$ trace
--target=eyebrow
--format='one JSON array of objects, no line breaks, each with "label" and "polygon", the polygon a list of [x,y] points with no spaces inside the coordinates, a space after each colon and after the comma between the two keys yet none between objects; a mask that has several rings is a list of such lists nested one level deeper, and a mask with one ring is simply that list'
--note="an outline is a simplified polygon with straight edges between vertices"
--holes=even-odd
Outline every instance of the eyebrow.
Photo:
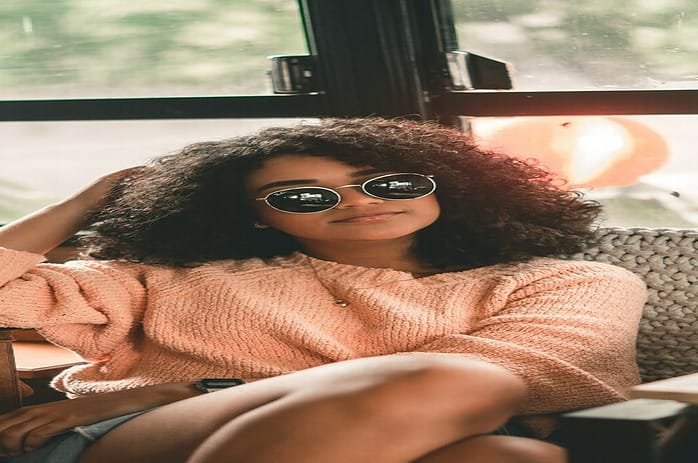
[{"label": "eyebrow", "polygon": [[[317,179],[294,179],[290,180],[285,180],[268,183],[258,188],[257,191],[258,193],[264,190],[275,187],[289,186],[294,185],[300,185],[317,183],[320,181]],[[366,175],[375,173],[386,172],[385,170],[375,168],[371,168],[353,172],[350,177],[360,177]]]}]

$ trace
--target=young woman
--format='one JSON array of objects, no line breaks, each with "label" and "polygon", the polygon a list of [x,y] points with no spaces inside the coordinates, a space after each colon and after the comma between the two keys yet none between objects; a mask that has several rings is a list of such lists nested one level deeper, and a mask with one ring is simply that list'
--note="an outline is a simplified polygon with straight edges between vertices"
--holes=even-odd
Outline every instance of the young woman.
[{"label": "young woman", "polygon": [[[0,416],[0,446],[9,462],[165,462],[354,463],[563,462],[564,450],[540,439],[552,431],[556,412],[623,400],[625,387],[638,382],[633,346],[646,291],[638,278],[623,269],[598,263],[555,259],[556,255],[576,253],[590,237],[600,206],[560,187],[544,168],[479,149],[460,133],[433,124],[381,119],[332,119],[316,125],[268,129],[252,136],[191,145],[150,165],[109,175],[72,197],[0,229],[0,326],[36,327],[49,340],[77,351],[92,363],[62,372],[52,384],[74,399],[28,407]],[[88,228],[89,258],[60,264],[42,264],[42,255],[79,230]],[[206,377],[247,383],[206,394]]]}]

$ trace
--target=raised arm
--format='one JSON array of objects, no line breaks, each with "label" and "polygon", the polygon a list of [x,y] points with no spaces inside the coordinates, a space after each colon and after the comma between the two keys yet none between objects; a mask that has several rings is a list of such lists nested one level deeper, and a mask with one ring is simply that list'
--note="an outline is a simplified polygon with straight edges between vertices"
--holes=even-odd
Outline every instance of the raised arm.
[{"label": "raised arm", "polygon": [[[0,326],[42,329],[44,335],[53,341],[77,351],[84,356],[99,357],[121,343],[141,318],[145,305],[146,291],[137,266],[124,263],[89,261],[65,264],[39,264],[45,259],[41,254],[53,248],[88,224],[91,212],[102,207],[115,185],[126,177],[137,173],[137,167],[119,171],[105,176],[66,200],[41,210],[0,229]],[[51,338],[46,330],[53,332]]]},{"label": "raised arm", "polygon": [[143,167],[133,167],[108,174],[70,197],[58,203],[50,205],[0,228],[0,247],[39,254],[43,254],[53,249],[89,224],[89,218],[92,212],[100,209],[115,186],[125,178],[138,172]]}]

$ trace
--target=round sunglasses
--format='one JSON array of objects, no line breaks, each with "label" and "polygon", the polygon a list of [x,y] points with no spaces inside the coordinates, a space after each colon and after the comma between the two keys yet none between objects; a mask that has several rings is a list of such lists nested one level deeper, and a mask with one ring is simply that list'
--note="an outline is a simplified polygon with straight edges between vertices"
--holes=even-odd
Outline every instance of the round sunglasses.
[{"label": "round sunglasses", "polygon": [[414,173],[394,173],[379,176],[367,180],[360,184],[349,184],[331,188],[315,186],[295,187],[275,191],[254,200],[263,201],[272,208],[282,212],[296,214],[308,214],[322,212],[335,208],[342,200],[341,196],[337,190],[341,188],[359,187],[366,195],[385,200],[411,200],[425,197],[433,193],[436,189],[436,184],[431,175],[425,175]]}]

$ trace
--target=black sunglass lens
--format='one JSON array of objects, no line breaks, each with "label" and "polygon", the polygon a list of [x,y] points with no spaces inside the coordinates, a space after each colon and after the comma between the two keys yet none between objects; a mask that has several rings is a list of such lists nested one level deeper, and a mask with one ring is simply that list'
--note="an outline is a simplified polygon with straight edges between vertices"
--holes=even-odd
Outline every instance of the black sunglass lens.
[{"label": "black sunglass lens", "polygon": [[369,194],[386,199],[415,199],[430,194],[434,189],[434,185],[428,177],[414,174],[397,174],[395,175],[385,176],[368,182],[364,187]]},{"label": "black sunglass lens", "polygon": [[297,213],[312,213],[327,210],[335,206],[339,201],[339,196],[335,193],[329,190],[313,188],[304,188],[300,189],[286,190],[272,193],[267,199],[267,202],[273,207],[283,211]]}]

